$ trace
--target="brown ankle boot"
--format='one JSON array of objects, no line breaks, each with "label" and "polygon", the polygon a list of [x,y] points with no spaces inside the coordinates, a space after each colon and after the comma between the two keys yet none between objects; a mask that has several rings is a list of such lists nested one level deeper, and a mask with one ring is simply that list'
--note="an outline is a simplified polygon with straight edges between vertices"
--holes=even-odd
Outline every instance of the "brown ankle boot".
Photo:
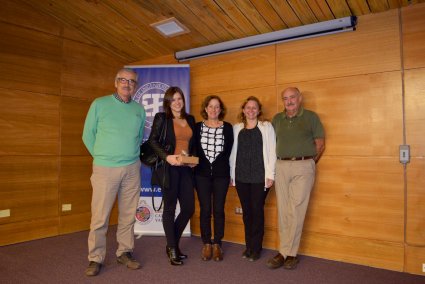
[{"label": "brown ankle boot", "polygon": [[204,244],[202,250],[202,260],[207,261],[211,259],[212,255],[212,248],[211,244]]},{"label": "brown ankle boot", "polygon": [[213,260],[215,261],[219,261],[223,260],[223,253],[220,245],[218,244],[213,244]]}]

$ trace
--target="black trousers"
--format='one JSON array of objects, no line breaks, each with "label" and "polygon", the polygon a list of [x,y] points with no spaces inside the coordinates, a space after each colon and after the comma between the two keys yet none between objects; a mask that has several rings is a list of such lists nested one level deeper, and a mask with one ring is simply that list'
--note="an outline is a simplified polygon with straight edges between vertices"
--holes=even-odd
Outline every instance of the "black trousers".
[{"label": "black trousers", "polygon": [[221,241],[224,236],[225,220],[225,215],[224,208],[225,202],[230,180],[230,177],[211,177],[199,176],[195,176],[197,194],[200,206],[200,221],[201,237],[204,244],[211,243],[211,239],[212,235],[211,230],[211,213],[213,214],[214,220],[214,238],[213,243],[220,244],[221,246]]},{"label": "black trousers", "polygon": [[264,183],[244,183],[236,181],[236,187],[243,211],[243,218],[245,233],[246,248],[257,253],[261,252],[264,233],[264,206],[266,197],[269,190],[264,191]]},{"label": "black trousers", "polygon": [[[177,248],[183,232],[190,219],[194,212],[194,202],[193,175],[191,167],[181,166],[169,166],[169,188],[162,190],[164,204],[164,208],[162,217],[163,225],[167,241],[167,246]],[[175,218],[175,213],[177,202],[179,200],[180,208],[180,214]]]}]

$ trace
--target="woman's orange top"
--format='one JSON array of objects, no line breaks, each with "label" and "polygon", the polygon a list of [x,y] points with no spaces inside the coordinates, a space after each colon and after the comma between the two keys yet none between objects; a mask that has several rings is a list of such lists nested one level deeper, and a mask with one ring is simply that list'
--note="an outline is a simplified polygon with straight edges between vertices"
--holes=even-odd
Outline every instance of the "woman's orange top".
[{"label": "woman's orange top", "polygon": [[176,145],[174,154],[178,155],[183,153],[181,152],[184,151],[187,153],[189,152],[188,150],[189,142],[193,134],[189,124],[187,124],[183,127],[176,121],[174,120],[173,122],[175,135],[176,139]]}]

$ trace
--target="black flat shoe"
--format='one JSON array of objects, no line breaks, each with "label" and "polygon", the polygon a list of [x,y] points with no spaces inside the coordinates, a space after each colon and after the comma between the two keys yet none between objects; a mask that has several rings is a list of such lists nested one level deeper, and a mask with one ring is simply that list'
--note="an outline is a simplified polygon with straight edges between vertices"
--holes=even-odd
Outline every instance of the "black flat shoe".
[{"label": "black flat shoe", "polygon": [[188,257],[188,255],[182,253],[178,247],[176,248],[176,252],[178,256],[181,260],[189,258]]},{"label": "black flat shoe", "polygon": [[181,259],[178,256],[175,248],[167,247],[166,249],[169,260],[171,265],[183,265],[183,263]]},{"label": "black flat shoe", "polygon": [[260,257],[260,253],[258,252],[252,252],[248,258],[247,257],[248,261],[249,261],[253,262],[259,259]]},{"label": "black flat shoe", "polygon": [[242,254],[242,258],[249,258],[251,254],[252,253],[250,249],[245,249]]}]

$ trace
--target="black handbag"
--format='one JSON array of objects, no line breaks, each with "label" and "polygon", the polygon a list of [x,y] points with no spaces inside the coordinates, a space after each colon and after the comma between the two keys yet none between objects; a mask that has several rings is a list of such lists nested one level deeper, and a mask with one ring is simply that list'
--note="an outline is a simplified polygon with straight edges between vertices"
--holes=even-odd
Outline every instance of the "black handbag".
[{"label": "black handbag", "polygon": [[[140,158],[143,163],[151,168],[151,186],[158,186],[163,190],[168,187],[168,179],[167,162],[160,159],[158,155],[157,156],[147,140],[141,146],[141,151]],[[166,136],[167,128],[167,122],[165,118],[164,120],[159,138],[159,142],[164,148],[167,151],[169,147],[165,145]],[[155,212],[160,211],[163,205],[163,197],[161,197],[161,202],[159,208],[156,208],[154,200],[154,191],[152,187],[152,205]],[[142,152],[142,147],[144,148],[144,152]]]},{"label": "black handbag", "polygon": [[[151,168],[152,172],[151,183],[152,186],[157,186],[161,187],[162,191],[169,187],[168,180],[167,162],[163,160],[162,160],[158,157],[154,164]],[[159,142],[163,147],[167,152],[169,147],[169,146],[165,145],[166,136],[167,128],[167,123],[166,119],[164,120],[164,124],[162,127]]]},{"label": "black handbag", "polygon": [[143,164],[150,167],[154,166],[157,161],[159,158],[158,157],[150,145],[148,140],[145,140],[140,147],[140,159]]},{"label": "black handbag", "polygon": [[[152,167],[156,166],[157,163],[160,159],[151,146],[150,147],[149,139],[147,140],[141,144],[140,149],[140,161],[145,165],[152,168]],[[162,126],[159,141],[164,147],[166,135],[167,125],[166,121],[164,121],[164,125]]]}]

